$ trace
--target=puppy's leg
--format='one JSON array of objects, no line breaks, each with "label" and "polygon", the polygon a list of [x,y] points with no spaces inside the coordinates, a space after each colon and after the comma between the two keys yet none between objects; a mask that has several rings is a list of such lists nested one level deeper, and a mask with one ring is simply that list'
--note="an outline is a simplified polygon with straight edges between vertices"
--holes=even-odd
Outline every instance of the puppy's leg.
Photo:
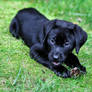
[{"label": "puppy's leg", "polygon": [[65,78],[69,78],[70,76],[70,71],[65,68],[65,67],[61,65],[59,66],[53,66],[51,70],[55,72],[54,73],[58,76]]},{"label": "puppy's leg", "polygon": [[19,35],[20,37],[19,32],[20,27],[18,19],[15,17],[12,21],[9,28],[11,34],[18,39],[19,39]]},{"label": "puppy's leg", "polygon": [[57,76],[62,76],[60,77],[66,78],[70,77],[70,71],[68,71],[65,67],[60,65],[61,66],[53,66],[49,60],[48,59],[48,53],[46,53],[46,51],[42,48],[44,47],[39,44],[35,44],[37,45],[32,46],[30,52],[30,56],[35,59],[37,60],[37,62],[45,66],[53,71]]},{"label": "puppy's leg", "polygon": [[42,45],[38,44],[36,44],[32,46],[30,50],[30,55],[32,58],[37,60],[37,62],[49,68],[51,68],[50,61],[49,63],[48,57],[45,50],[44,50]]},{"label": "puppy's leg", "polygon": [[72,68],[77,67],[84,73],[86,73],[86,68],[80,64],[79,59],[78,59],[76,55],[75,57],[75,55],[71,53],[71,54],[68,55],[68,57],[65,62],[66,65]]}]

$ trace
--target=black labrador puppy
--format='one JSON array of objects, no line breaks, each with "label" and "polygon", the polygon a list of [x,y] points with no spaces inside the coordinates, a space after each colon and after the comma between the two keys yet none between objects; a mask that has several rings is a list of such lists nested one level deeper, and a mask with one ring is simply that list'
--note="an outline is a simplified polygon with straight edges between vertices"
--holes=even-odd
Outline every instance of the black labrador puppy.
[{"label": "black labrador puppy", "polygon": [[87,36],[86,32],[84,32],[82,28],[79,26],[70,22],[69,22],[62,20],[54,19],[56,20],[50,20],[48,19],[36,10],[37,9],[31,8],[26,8],[21,10],[17,13],[17,14],[13,19],[10,25],[10,31],[13,36],[17,38],[17,39],[22,38],[22,39],[26,45],[30,48],[30,56],[35,59],[36,59],[36,61],[52,70],[57,75],[66,78],[70,77],[70,71],[67,69],[62,65],[63,63],[72,68],[77,67],[83,72],[85,73],[86,72],[86,68],[80,64],[79,60],[78,59],[72,52],[75,47],[77,55],[82,45],[86,42],[87,38]]}]

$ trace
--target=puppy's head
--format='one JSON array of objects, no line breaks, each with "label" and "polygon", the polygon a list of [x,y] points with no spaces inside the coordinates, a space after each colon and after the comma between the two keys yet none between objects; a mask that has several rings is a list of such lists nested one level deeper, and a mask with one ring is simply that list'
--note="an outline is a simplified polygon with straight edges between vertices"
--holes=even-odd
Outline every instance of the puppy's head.
[{"label": "puppy's head", "polygon": [[43,43],[43,44],[49,52],[48,56],[49,60],[52,64],[56,66],[62,64],[66,59],[69,53],[71,53],[74,48],[76,49],[76,51],[77,55],[81,47],[85,42],[87,40],[87,36],[86,32],[85,32],[77,25],[66,21],[60,20],[53,20],[51,21],[45,26],[45,30],[44,33],[45,37]]}]

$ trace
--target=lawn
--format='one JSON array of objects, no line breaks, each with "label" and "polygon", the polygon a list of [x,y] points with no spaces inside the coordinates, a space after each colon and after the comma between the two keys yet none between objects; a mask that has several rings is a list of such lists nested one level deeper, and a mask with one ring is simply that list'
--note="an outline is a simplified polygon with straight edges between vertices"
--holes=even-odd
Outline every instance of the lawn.
[{"label": "lawn", "polygon": [[[0,0],[0,92],[92,92],[92,1],[90,0]],[[88,33],[88,39],[84,46],[81,49],[78,55],[77,55],[82,65],[86,66],[87,70],[87,74],[85,75],[83,75],[77,78],[72,78],[64,79],[60,77],[58,77],[51,71],[45,67],[39,64],[29,57],[29,48],[23,44],[24,43],[20,40],[17,40],[11,36],[11,35],[9,32],[9,25],[13,17],[14,17],[18,10],[19,10],[26,7],[33,7],[37,9],[47,17],[50,19],[52,19],[56,18],[65,20],[70,21],[79,25]]]}]

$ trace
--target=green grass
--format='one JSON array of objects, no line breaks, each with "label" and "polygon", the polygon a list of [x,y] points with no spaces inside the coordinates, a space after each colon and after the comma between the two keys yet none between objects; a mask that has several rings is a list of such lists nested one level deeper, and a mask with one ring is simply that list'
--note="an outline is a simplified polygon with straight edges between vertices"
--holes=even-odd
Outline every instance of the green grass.
[{"label": "green grass", "polygon": [[[92,90],[92,25],[92,1],[90,0],[0,0],[0,92],[91,92]],[[73,22],[79,24],[88,34],[88,39],[85,45],[81,48],[80,52],[77,56],[79,57],[79,61],[80,60],[82,65],[86,66],[87,70],[87,74],[76,79],[72,78],[66,79],[61,78],[56,76],[53,72],[41,65],[36,62],[29,57],[29,48],[23,44],[21,40],[17,40],[11,36],[11,35],[9,32],[9,25],[13,17],[14,17],[18,10],[23,8],[26,7],[34,7],[37,9],[47,17],[50,19],[58,18],[61,19]],[[78,21],[81,20],[81,22]]]}]

